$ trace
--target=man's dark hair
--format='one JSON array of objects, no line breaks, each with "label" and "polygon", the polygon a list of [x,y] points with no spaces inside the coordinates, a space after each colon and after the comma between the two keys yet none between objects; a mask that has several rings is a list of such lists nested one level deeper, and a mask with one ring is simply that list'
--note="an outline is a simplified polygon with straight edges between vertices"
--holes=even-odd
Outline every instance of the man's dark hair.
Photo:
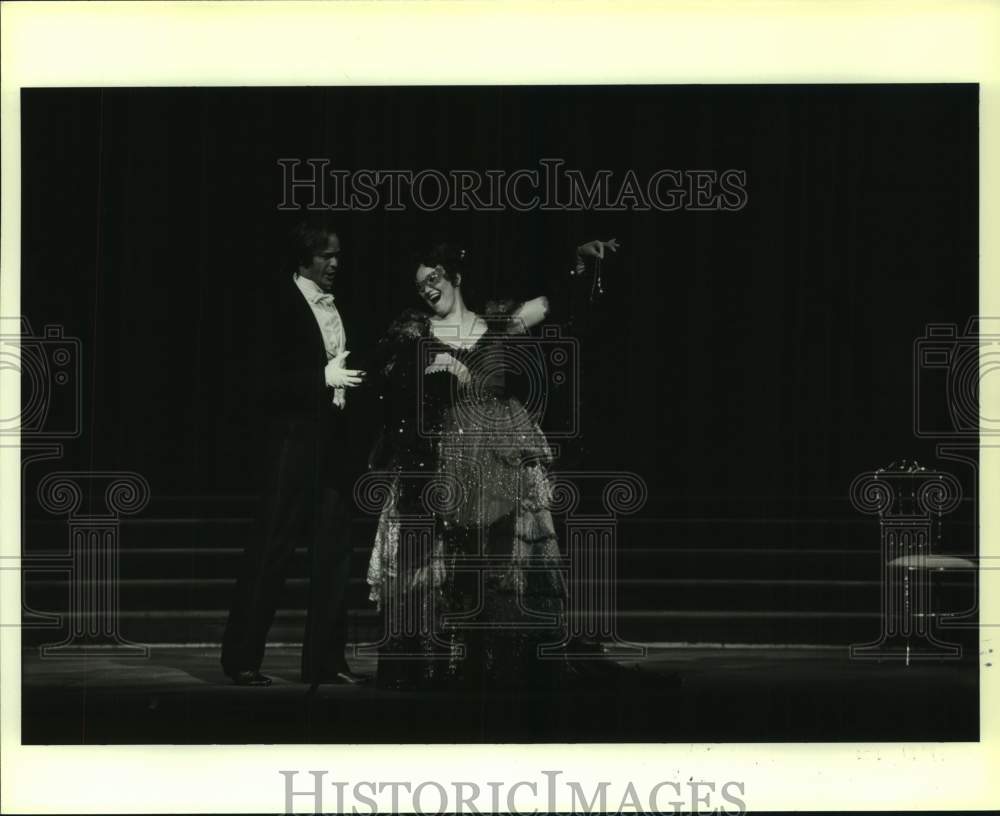
[{"label": "man's dark hair", "polygon": [[288,235],[285,256],[285,265],[289,271],[296,271],[301,266],[308,267],[312,262],[312,258],[325,250],[330,235],[339,234],[337,229],[330,217],[317,215],[305,219],[296,224],[290,231]]}]

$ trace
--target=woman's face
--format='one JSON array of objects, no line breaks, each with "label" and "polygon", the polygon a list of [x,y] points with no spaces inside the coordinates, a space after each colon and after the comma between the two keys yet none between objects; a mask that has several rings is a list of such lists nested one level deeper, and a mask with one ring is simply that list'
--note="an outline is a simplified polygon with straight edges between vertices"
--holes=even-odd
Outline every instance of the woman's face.
[{"label": "woman's face", "polygon": [[431,267],[424,265],[420,265],[416,273],[415,282],[418,294],[430,307],[439,316],[447,315],[454,307],[457,289],[455,285],[446,276],[445,271],[442,266]]}]

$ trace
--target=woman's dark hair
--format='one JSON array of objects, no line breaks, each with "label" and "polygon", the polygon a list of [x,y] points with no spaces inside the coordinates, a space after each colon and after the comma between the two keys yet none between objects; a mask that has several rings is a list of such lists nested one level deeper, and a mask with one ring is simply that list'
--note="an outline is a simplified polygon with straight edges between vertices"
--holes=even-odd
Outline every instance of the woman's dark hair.
[{"label": "woman's dark hair", "polygon": [[465,249],[454,243],[444,242],[435,244],[416,254],[415,260],[418,264],[430,267],[442,266],[447,279],[453,283],[457,274],[462,275],[464,284],[466,276],[468,254]]}]

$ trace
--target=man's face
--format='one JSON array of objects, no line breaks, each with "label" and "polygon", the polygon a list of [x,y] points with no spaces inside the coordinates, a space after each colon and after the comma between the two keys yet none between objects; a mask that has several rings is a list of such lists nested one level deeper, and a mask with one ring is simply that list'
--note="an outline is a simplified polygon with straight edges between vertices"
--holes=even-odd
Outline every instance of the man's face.
[{"label": "man's face", "polygon": [[313,281],[322,289],[327,292],[331,291],[339,262],[339,254],[341,250],[339,238],[336,234],[329,234],[326,246],[318,253],[313,255],[309,266],[299,266],[300,275]]}]

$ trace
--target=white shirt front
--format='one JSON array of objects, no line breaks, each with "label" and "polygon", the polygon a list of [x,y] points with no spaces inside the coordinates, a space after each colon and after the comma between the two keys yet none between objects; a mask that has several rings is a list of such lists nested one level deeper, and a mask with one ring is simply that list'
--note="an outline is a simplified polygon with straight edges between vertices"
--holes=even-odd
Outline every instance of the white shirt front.
[{"label": "white shirt front", "polygon": [[[294,281],[311,309],[321,331],[328,361],[332,359],[346,349],[346,336],[341,317],[336,307],[333,295],[323,290],[313,281],[296,273],[294,277]],[[346,388],[334,388],[333,404],[340,408],[346,405]]]}]

